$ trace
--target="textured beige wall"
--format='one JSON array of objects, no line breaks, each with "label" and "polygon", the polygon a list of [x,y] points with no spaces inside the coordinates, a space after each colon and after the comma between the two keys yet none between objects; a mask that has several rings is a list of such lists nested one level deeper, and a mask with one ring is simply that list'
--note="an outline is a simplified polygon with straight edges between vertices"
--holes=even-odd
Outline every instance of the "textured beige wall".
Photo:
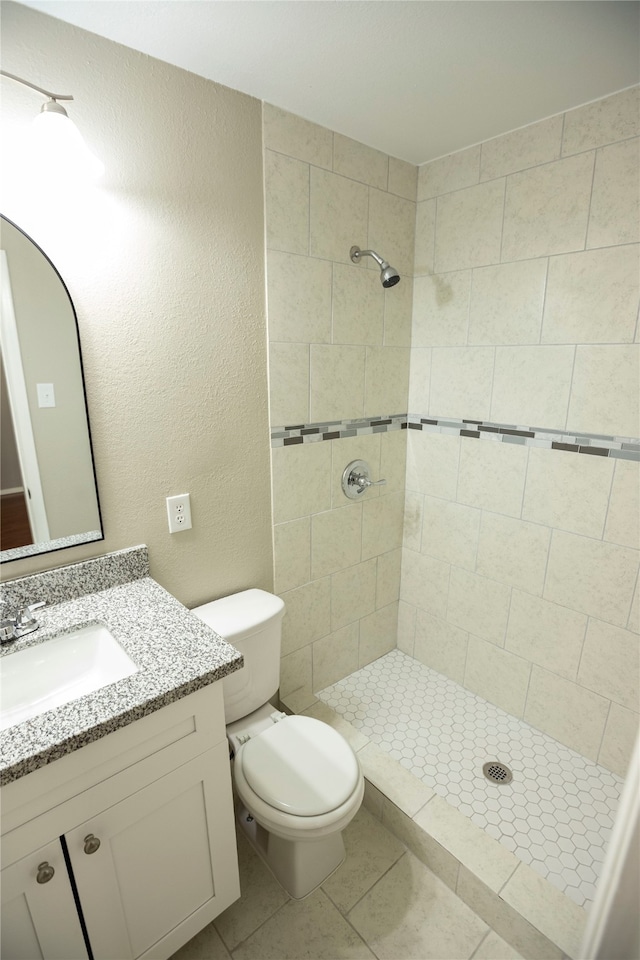
[{"label": "textured beige wall", "polygon": [[[190,605],[252,585],[272,587],[272,569],[264,286],[261,106],[258,101],[18,5],[2,4],[2,67],[53,90],[75,95],[70,112],[107,168],[100,185],[81,191],[79,184],[61,188],[32,179],[23,184],[4,178],[3,212],[29,233],[48,253],[68,285],[78,314],[105,536],[102,543],[3,565],[5,579],[143,542],[149,546],[152,574],[182,601]],[[40,96],[2,79],[4,163],[8,163],[17,131],[40,109]],[[167,528],[165,496],[190,492],[194,530],[171,536]]]},{"label": "textured beige wall", "polygon": [[[268,314],[270,350],[270,407],[272,427],[406,413],[409,368],[413,251],[417,168],[265,103],[264,120]],[[281,693],[295,710],[313,701],[313,693],[396,647],[396,636],[403,512],[406,430],[277,447],[272,454],[276,591],[285,599]],[[354,459],[368,460],[373,478],[386,477],[387,486],[367,490],[360,503],[346,499],[339,484],[345,466]],[[386,291],[381,287],[377,265],[368,257],[356,266],[348,259],[351,245],[374,248],[400,271],[403,282]]]},{"label": "textured beige wall", "polygon": [[[638,141],[640,88],[635,88],[420,167],[418,191],[410,410],[423,416],[465,418],[566,431],[638,437],[638,315],[639,293]],[[619,774],[624,774],[639,724],[639,462],[432,433],[411,431],[408,441],[404,548],[398,646],[494,703]]]}]

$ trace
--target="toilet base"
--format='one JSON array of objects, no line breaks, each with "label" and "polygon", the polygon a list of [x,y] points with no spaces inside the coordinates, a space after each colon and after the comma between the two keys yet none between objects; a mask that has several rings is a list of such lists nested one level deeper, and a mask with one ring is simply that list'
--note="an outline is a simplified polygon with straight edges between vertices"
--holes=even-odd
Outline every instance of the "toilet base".
[{"label": "toilet base", "polygon": [[345,858],[345,850],[341,832],[333,833],[316,840],[291,841],[275,836],[263,828],[240,803],[237,808],[237,820],[252,846],[267,865],[280,884],[293,899],[302,900],[313,892],[341,865]]}]

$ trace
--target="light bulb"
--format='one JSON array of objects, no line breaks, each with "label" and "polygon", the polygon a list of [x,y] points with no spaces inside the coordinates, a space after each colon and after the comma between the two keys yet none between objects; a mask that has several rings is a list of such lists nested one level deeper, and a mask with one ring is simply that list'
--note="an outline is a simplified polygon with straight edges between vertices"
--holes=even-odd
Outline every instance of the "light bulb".
[{"label": "light bulb", "polygon": [[32,124],[32,147],[38,159],[50,175],[57,180],[80,178],[84,180],[95,180],[104,173],[104,165],[89,149],[78,129],[63,109],[56,104],[59,109],[46,109],[37,115]]}]

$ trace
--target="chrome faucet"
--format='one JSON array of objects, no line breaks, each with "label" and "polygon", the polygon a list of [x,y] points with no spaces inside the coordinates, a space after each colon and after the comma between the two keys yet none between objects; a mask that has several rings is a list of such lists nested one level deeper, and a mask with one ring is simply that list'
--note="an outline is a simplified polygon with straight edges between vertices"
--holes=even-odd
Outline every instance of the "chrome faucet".
[{"label": "chrome faucet", "polygon": [[39,623],[34,615],[34,611],[45,605],[46,601],[42,601],[27,606],[19,611],[15,617],[4,618],[0,623],[0,644],[8,643],[35,631],[39,627]]}]

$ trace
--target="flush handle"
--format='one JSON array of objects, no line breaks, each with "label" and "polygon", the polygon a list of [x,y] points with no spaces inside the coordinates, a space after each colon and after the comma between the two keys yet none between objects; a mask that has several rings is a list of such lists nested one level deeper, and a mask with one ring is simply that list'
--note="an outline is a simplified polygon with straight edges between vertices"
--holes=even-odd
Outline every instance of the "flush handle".
[{"label": "flush handle", "polygon": [[95,853],[99,848],[101,844],[100,840],[92,834],[88,834],[84,839],[84,852],[89,855]]},{"label": "flush handle", "polygon": [[362,460],[355,460],[348,464],[343,471],[342,480],[342,489],[345,495],[350,499],[358,499],[369,487],[385,485],[387,483],[386,479],[381,479],[377,481],[370,480],[370,469],[368,463]]},{"label": "flush handle", "polygon": [[53,877],[55,873],[55,869],[46,861],[38,864],[36,879],[39,884],[43,884],[49,882]]}]

